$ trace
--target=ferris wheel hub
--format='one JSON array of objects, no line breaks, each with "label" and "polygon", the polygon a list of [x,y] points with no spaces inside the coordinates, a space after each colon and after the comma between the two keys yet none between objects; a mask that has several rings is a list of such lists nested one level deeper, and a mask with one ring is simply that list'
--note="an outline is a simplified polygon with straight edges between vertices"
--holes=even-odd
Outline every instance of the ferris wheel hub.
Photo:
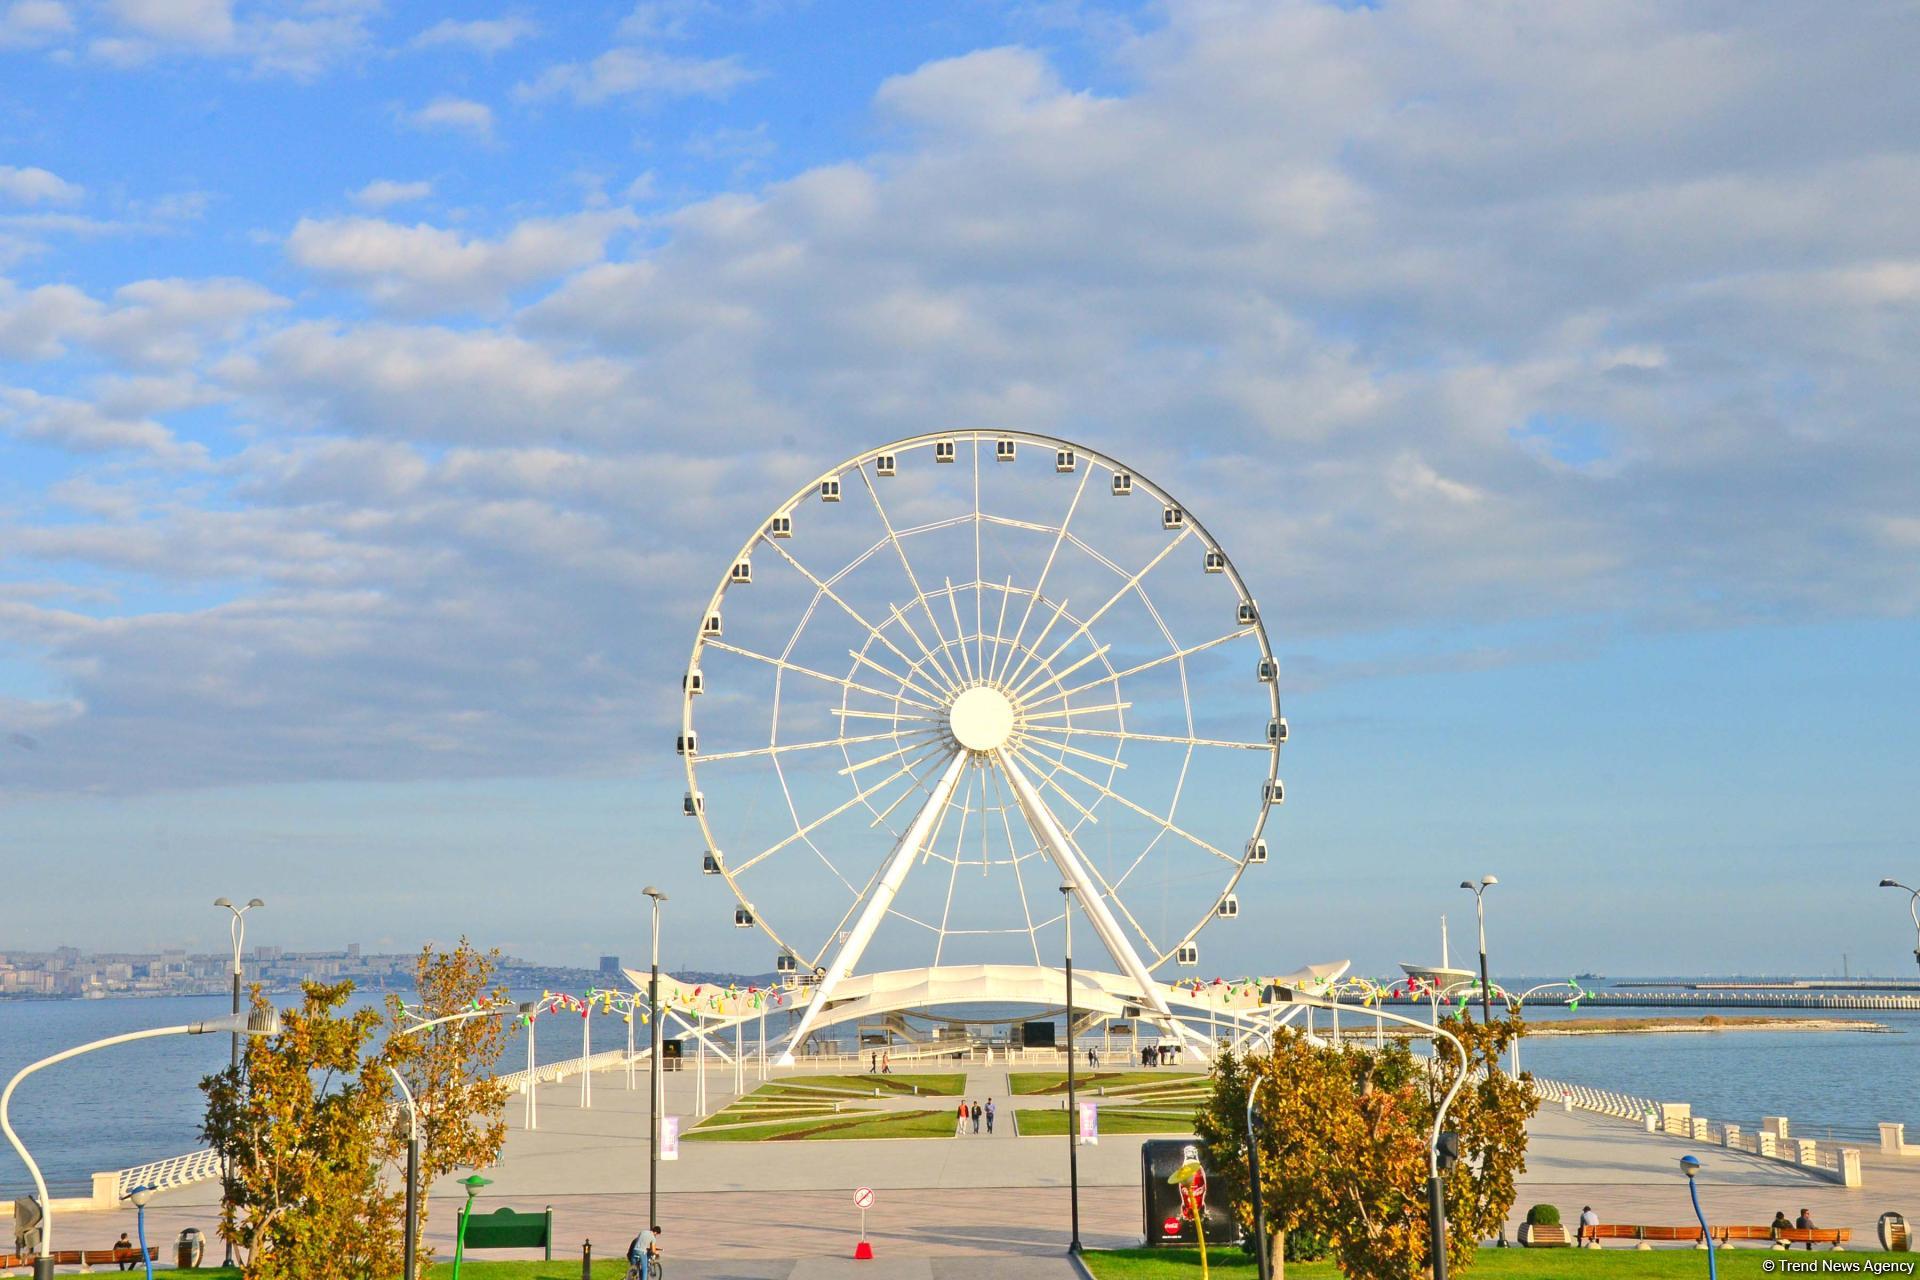
[{"label": "ferris wheel hub", "polygon": [[964,690],[955,698],[948,711],[949,727],[954,738],[964,747],[974,752],[987,753],[1004,746],[1011,735],[1016,720],[1013,705],[1005,694],[993,686],[981,685]]}]

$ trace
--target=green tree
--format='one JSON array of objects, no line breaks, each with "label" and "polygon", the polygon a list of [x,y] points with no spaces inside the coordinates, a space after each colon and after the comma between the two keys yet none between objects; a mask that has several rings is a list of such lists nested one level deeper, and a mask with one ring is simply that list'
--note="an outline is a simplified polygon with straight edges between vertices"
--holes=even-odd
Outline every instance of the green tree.
[{"label": "green tree", "polygon": [[1462,1160],[1444,1176],[1450,1269],[1463,1271],[1472,1264],[1476,1242],[1495,1231],[1513,1204],[1515,1175],[1524,1169],[1525,1123],[1538,1107],[1529,1085],[1501,1075],[1498,1056],[1517,1031],[1517,1018],[1484,1027],[1453,1020],[1446,1024],[1466,1049],[1465,1064],[1446,1041],[1432,1060],[1416,1059],[1405,1046],[1335,1049],[1290,1029],[1278,1033],[1268,1053],[1223,1058],[1215,1069],[1212,1093],[1196,1124],[1212,1150],[1218,1183],[1244,1225],[1252,1222],[1244,1133],[1245,1103],[1252,1080],[1262,1080],[1256,1129],[1265,1212],[1276,1276],[1282,1276],[1290,1232],[1326,1240],[1343,1274],[1361,1280],[1408,1280],[1428,1269],[1427,1181],[1429,1140],[1439,1101],[1463,1067],[1470,1074],[1449,1114],[1447,1128],[1459,1136]]},{"label": "green tree", "polygon": [[[278,1036],[248,1041],[241,1069],[229,1068],[201,1082],[208,1101],[202,1134],[227,1162],[220,1231],[235,1244],[246,1280],[359,1280],[398,1271],[401,1200],[382,1175],[394,1091],[380,1058],[365,1053],[381,1022],[376,1010],[342,1013],[354,984],[304,984],[301,1006],[284,1012]],[[253,1005],[262,1010],[267,1003],[256,987]]]},{"label": "green tree", "polygon": [[[400,998],[387,997],[388,1036],[384,1059],[405,1079],[418,1111],[423,1141],[419,1174],[422,1187],[454,1170],[482,1168],[497,1162],[506,1137],[504,1110],[509,1090],[493,1076],[507,1043],[509,1019],[496,1016],[465,1018],[406,1035]],[[452,952],[423,948],[416,961],[417,1016],[429,1021],[508,1001],[508,991],[492,982],[499,957],[498,950],[480,953],[463,937]],[[403,1109],[384,1151],[399,1164],[403,1183],[407,1120]],[[419,1233],[424,1240],[428,1203],[424,1194],[418,1198]],[[424,1246],[419,1255],[423,1275],[432,1253]]]}]

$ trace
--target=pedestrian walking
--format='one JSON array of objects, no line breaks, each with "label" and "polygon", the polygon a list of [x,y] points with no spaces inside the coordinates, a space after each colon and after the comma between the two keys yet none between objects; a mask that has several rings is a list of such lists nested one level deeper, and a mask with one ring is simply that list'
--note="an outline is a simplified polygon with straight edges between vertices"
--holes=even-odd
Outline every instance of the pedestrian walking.
[{"label": "pedestrian walking", "polygon": [[956,1136],[964,1136],[970,1114],[970,1109],[966,1100],[962,1099],[958,1105],[957,1114]]},{"label": "pedestrian walking", "polygon": [[890,1055],[890,1049],[882,1053],[881,1062],[881,1074],[891,1074]]},{"label": "pedestrian walking", "polygon": [[879,1053],[876,1051],[872,1054],[870,1063],[869,1074],[876,1074],[879,1069]]},{"label": "pedestrian walking", "polygon": [[995,1107],[993,1099],[990,1097],[986,1102],[984,1109],[984,1115],[987,1134],[992,1135],[994,1128]]},{"label": "pedestrian walking", "polygon": [[976,1134],[980,1132],[981,1123],[983,1116],[983,1108],[976,1099],[971,1106],[972,1131]]}]

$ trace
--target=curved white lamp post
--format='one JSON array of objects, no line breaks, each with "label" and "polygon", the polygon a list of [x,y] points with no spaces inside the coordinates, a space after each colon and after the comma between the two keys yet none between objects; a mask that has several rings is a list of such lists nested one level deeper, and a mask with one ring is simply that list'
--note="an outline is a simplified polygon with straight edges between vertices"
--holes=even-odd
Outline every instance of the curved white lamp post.
[{"label": "curved white lamp post", "polygon": [[[222,896],[213,901],[214,906],[226,909],[231,913],[230,932],[232,947],[231,986],[232,999],[231,1012],[236,1018],[241,1012],[242,962],[245,930],[244,917],[249,910],[266,905],[259,897],[251,898],[243,907],[236,907],[229,898]],[[231,1044],[230,1066],[238,1068],[240,1053],[240,1034],[234,1033]],[[233,1267],[232,1240],[224,1238],[224,1266]]]},{"label": "curved white lamp post", "polygon": [[1878,887],[1892,887],[1907,891],[1910,895],[1910,913],[1916,929],[1916,945],[1914,953],[1916,962],[1920,964],[1920,890],[1890,878],[1882,878]]},{"label": "curved white lamp post", "polygon": [[[1463,1044],[1452,1033],[1437,1025],[1422,1024],[1415,1018],[1376,1008],[1376,1016],[1410,1026],[1450,1042],[1461,1057],[1461,1068],[1441,1102],[1436,1114],[1429,1142],[1429,1200],[1432,1270],[1433,1280],[1446,1280],[1446,1246],[1444,1204],[1440,1180],[1440,1162],[1444,1123],[1448,1112],[1468,1073],[1468,1058]],[[1339,1008],[1339,1002],[1305,994],[1293,988],[1276,985],[1274,992],[1276,1002],[1328,1009]]]},{"label": "curved white lamp post", "polygon": [[0,1127],[32,1177],[43,1211],[40,1247],[34,1266],[34,1280],[51,1280],[54,1274],[52,1238],[53,1214],[43,1175],[10,1123],[9,1106],[15,1089],[26,1077],[44,1068],[99,1049],[136,1041],[180,1034],[212,1034],[223,1033],[271,1036],[280,1031],[278,1013],[270,1008],[256,1013],[121,1034],[86,1043],[39,1060],[19,1070],[0,1094]]}]

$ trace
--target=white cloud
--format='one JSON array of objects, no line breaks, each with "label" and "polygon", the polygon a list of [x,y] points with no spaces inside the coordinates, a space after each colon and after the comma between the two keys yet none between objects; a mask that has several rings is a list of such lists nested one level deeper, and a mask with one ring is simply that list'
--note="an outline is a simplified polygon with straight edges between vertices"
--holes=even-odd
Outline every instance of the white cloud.
[{"label": "white cloud", "polygon": [[724,98],[735,88],[758,77],[732,56],[708,59],[679,56],[639,47],[616,47],[585,63],[555,64],[533,79],[516,87],[516,96],[527,101],[565,95],[578,105],[591,105],[622,97],[655,98],[701,97]]},{"label": "white cloud", "polygon": [[482,139],[492,138],[493,114],[489,107],[480,102],[449,96],[442,96],[419,108],[407,113],[404,118],[414,128],[423,130],[464,132]]},{"label": "white cloud", "polygon": [[610,237],[637,224],[635,216],[624,209],[521,222],[498,240],[487,240],[424,224],[406,226],[376,218],[301,219],[288,238],[288,254],[297,264],[325,278],[362,290],[379,303],[413,311],[445,311],[496,305],[518,291],[600,260]]},{"label": "white cloud", "polygon": [[538,29],[535,23],[525,17],[511,16],[506,18],[468,20],[444,19],[423,31],[411,42],[416,47],[430,47],[450,45],[464,46],[489,55],[498,53],[535,34]]},{"label": "white cloud", "polygon": [[0,388],[0,424],[17,438],[78,453],[139,452],[172,465],[200,465],[207,455],[202,445],[180,442],[171,430],[153,419],[114,416],[91,403],[70,398],[47,396],[23,388]]},{"label": "white cloud", "polygon": [[74,22],[66,6],[58,0],[15,0],[0,11],[0,49],[36,47],[53,42],[74,32]]},{"label": "white cloud", "polygon": [[23,292],[0,279],[0,354],[23,360],[50,360],[65,354],[71,345],[80,345],[133,366],[184,366],[199,359],[208,341],[236,338],[252,318],[285,306],[285,300],[250,281],[230,279],[199,280],[153,279],[123,285],[104,303],[68,285],[50,285]]},{"label": "white cloud", "polygon": [[393,326],[339,327],[305,322],[288,327],[224,362],[216,371],[223,382],[247,395],[261,411],[281,421],[347,434],[462,442],[537,439],[604,439],[630,427],[646,403],[631,369],[617,361],[597,358],[566,360],[540,345],[507,334]]},{"label": "white cloud", "polygon": [[371,39],[367,20],[379,7],[378,0],[264,0],[238,12],[234,0],[108,0],[102,11],[107,25],[88,42],[89,53],[114,67],[136,67],[163,57],[230,57],[245,61],[256,75],[282,75],[310,81],[365,48]]},{"label": "white cloud", "polygon": [[0,198],[19,204],[74,203],[83,197],[85,188],[62,179],[44,168],[0,165]]},{"label": "white cloud", "polygon": [[400,181],[383,179],[373,181],[351,194],[351,198],[357,203],[367,208],[384,209],[399,204],[414,202],[429,197],[433,191],[433,184],[428,181]]}]

